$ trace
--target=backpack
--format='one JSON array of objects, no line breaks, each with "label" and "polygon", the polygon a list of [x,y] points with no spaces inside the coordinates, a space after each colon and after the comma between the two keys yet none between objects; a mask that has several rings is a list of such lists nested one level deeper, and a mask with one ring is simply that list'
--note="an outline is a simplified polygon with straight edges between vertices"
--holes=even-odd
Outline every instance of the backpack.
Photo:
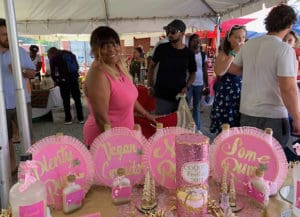
[{"label": "backpack", "polygon": [[204,68],[205,61],[206,53],[202,51],[201,50],[202,62],[202,68]]},{"label": "backpack", "polygon": [[68,71],[71,76],[78,77],[79,75],[78,73],[79,67],[76,57],[73,53],[64,50],[63,52],[62,50],[62,57],[66,64],[68,69]]}]

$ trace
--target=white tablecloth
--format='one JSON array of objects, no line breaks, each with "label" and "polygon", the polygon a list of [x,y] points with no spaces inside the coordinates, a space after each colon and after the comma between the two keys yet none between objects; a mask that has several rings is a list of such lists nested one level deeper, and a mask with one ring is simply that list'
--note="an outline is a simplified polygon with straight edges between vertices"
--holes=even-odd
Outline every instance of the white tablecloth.
[{"label": "white tablecloth", "polygon": [[52,108],[57,107],[63,107],[63,104],[61,96],[59,87],[57,86],[55,87],[50,89],[49,95],[48,98],[47,107],[45,108],[32,108],[32,118],[37,118],[47,114],[47,113],[51,111]]}]

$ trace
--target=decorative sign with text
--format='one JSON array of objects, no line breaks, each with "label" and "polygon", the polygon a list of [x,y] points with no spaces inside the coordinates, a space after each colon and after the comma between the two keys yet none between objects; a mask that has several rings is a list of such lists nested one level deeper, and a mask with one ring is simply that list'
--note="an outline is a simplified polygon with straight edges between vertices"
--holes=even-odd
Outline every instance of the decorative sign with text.
[{"label": "decorative sign with text", "polygon": [[152,136],[149,138],[149,142],[151,145],[146,152],[145,157],[145,164],[149,166],[149,168],[157,183],[169,189],[176,189],[176,165],[175,142],[175,136],[186,133],[192,133],[188,130],[183,128],[175,127],[168,127],[159,130]]},{"label": "decorative sign with text", "polygon": [[91,146],[91,150],[92,157],[96,170],[96,178],[95,182],[100,185],[112,186],[113,180],[117,175],[117,168],[125,168],[125,176],[130,179],[131,184],[134,185],[142,181],[144,174],[143,159],[144,147],[149,144],[145,137],[144,137],[140,131],[132,130],[122,127],[117,127],[106,131],[99,135],[93,142]]},{"label": "decorative sign with text", "polygon": [[281,146],[276,139],[275,139],[270,135],[259,129],[252,127],[235,127],[224,131],[216,137],[211,147],[211,164],[214,171],[212,175],[219,183],[224,172],[224,168],[228,167],[229,174],[233,174],[235,177],[235,183],[237,191],[245,195],[245,184],[255,173],[256,168],[258,168],[260,164],[267,164],[267,169],[265,172],[264,179],[273,182],[277,185],[277,191],[283,183],[287,175],[288,169],[288,163],[284,152]]},{"label": "decorative sign with text", "polygon": [[47,192],[47,204],[52,207],[58,209],[62,209],[62,191],[67,183],[67,176],[73,173],[76,177],[75,183],[81,185],[86,194],[93,182],[94,174],[94,167],[90,153],[80,141],[70,136],[50,136],[39,141],[29,148],[28,152],[32,153],[33,159],[36,163],[38,168],[34,168],[35,176],[46,184]]}]

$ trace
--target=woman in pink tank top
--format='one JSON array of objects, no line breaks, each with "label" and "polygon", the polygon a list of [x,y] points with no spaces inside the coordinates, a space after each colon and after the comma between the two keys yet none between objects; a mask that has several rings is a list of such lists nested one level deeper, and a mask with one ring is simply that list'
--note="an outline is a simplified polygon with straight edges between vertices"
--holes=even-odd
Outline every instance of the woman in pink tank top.
[{"label": "woman in pink tank top", "polygon": [[93,55],[94,55],[95,59],[87,75],[85,83],[85,93],[87,97],[89,111],[89,115],[85,123],[83,130],[83,138],[86,145],[90,146],[95,138],[102,132],[104,131],[104,125],[108,123],[112,127],[126,127],[133,130],[134,124],[134,110],[155,123],[155,116],[148,113],[137,101],[138,92],[132,81],[132,79],[121,57],[120,40],[118,35],[111,27],[102,26],[95,29],[92,33],[90,43]]}]

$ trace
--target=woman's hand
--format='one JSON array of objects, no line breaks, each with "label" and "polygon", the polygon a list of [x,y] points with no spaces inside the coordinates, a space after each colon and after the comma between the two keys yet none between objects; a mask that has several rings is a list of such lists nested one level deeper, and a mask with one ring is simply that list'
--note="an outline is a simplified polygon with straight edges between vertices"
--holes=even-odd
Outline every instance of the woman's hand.
[{"label": "woman's hand", "polygon": [[158,118],[158,116],[150,113],[148,112],[147,111],[144,115],[144,117],[151,121],[151,122],[156,123],[157,123],[156,118]]}]

